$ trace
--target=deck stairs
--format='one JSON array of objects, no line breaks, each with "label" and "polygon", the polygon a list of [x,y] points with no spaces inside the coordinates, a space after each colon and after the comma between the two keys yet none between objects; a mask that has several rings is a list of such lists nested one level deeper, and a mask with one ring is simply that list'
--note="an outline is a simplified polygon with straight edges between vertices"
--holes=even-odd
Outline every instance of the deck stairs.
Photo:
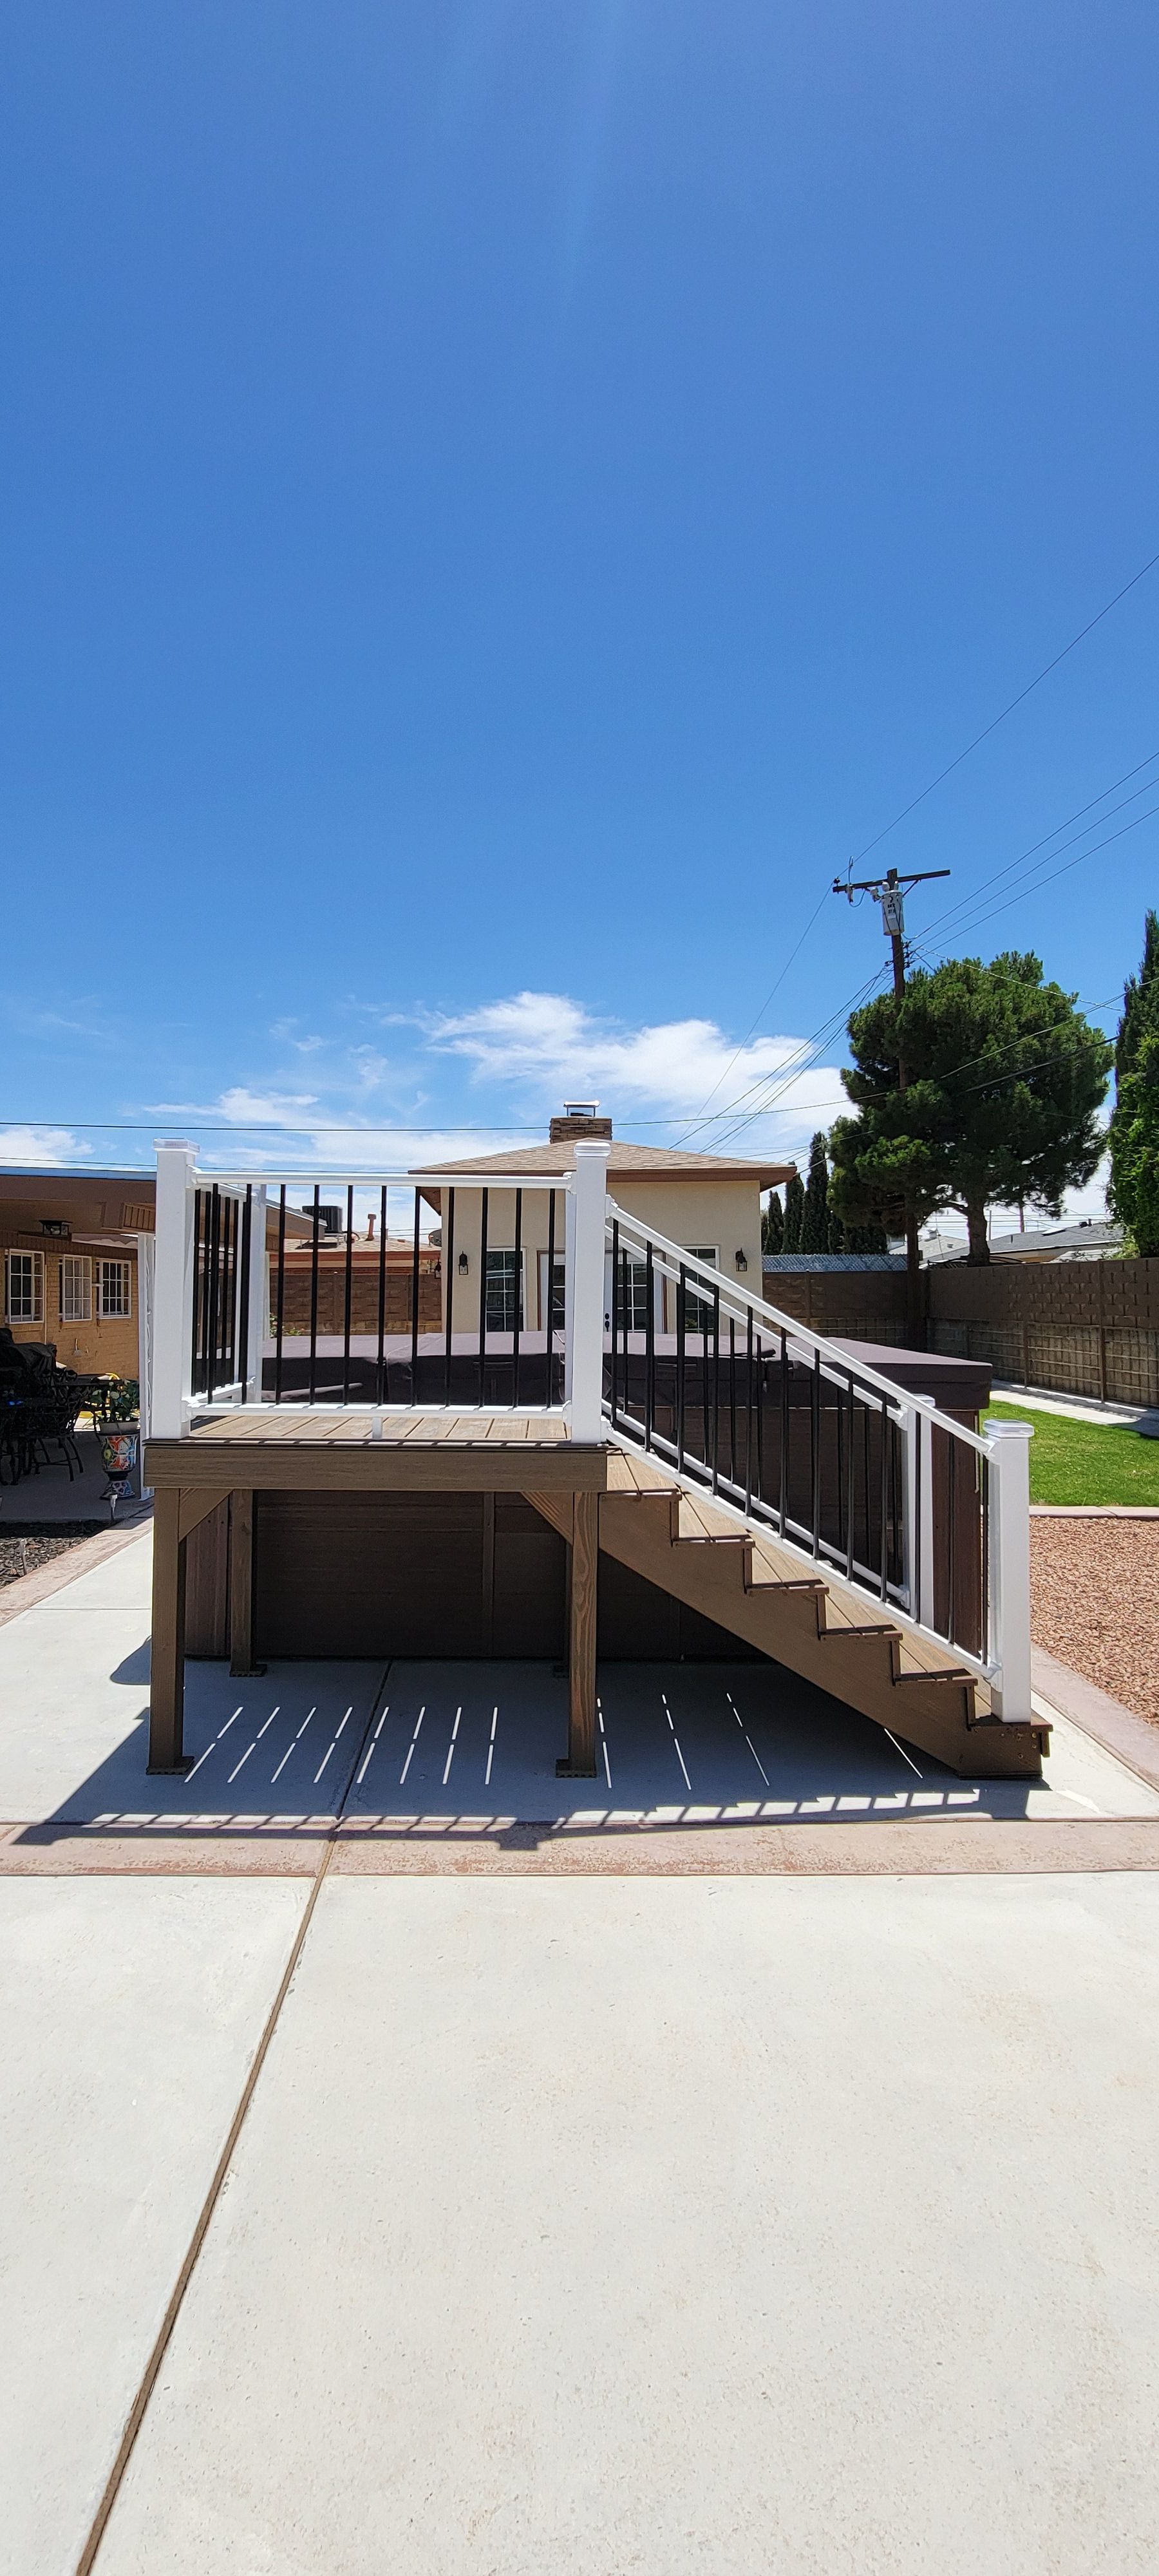
[{"label": "deck stairs", "polygon": [[[1005,1721],[993,1707],[986,1683],[934,1638],[898,1622],[889,1609],[827,1567],[822,1573],[760,1524],[745,1521],[652,1457],[614,1446],[609,1457],[608,1487],[599,1500],[599,1548],[722,1627],[967,1779],[1037,1778],[1050,1740],[1046,1724]],[[572,1498],[566,1494],[533,1493],[528,1498],[566,1540],[571,1538]]]}]

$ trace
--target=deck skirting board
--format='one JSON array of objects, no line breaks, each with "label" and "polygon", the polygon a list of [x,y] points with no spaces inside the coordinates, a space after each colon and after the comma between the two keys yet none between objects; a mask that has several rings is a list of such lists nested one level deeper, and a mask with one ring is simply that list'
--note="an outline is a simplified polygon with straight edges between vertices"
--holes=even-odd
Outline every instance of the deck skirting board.
[{"label": "deck skirting board", "polygon": [[486,1439],[471,1445],[442,1441],[427,1447],[412,1439],[396,1446],[389,1442],[341,1445],[319,1441],[266,1443],[218,1441],[196,1435],[184,1441],[152,1441],[147,1444],[145,1474],[154,1490],[205,1491],[219,1498],[233,1490],[299,1492],[421,1491],[523,1493],[529,1485],[555,1492],[605,1491],[608,1483],[608,1452],[562,1442],[540,1446],[532,1440],[513,1440],[508,1447]]}]

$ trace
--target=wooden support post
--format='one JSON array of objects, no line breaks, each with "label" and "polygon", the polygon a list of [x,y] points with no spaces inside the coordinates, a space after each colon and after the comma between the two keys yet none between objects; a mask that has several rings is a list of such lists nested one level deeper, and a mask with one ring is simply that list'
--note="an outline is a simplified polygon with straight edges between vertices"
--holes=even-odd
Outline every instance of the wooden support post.
[{"label": "wooden support post", "polygon": [[599,1498],[597,1492],[576,1492],[574,1499],[569,1596],[569,1733],[567,1758],[556,1765],[559,1777],[595,1777],[596,1773],[596,1702],[598,1523]]},{"label": "wooden support post", "polygon": [[156,1493],[153,1530],[153,1591],[148,1772],[179,1775],[192,1768],[192,1759],[183,1752],[183,1718],[185,1635],[185,1543],[180,1534],[181,1491],[169,1488]]},{"label": "wooden support post", "polygon": [[254,1540],[254,1494],[248,1490],[234,1490],[230,1502],[229,1613],[230,1629],[231,1675],[246,1676],[265,1672],[264,1664],[255,1663],[253,1653]]}]

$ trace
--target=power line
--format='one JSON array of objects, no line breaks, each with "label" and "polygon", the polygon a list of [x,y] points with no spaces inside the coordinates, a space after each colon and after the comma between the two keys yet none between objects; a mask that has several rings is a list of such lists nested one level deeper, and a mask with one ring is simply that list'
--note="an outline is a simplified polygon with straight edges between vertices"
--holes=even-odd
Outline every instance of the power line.
[{"label": "power line", "polygon": [[946,767],[855,855],[850,864],[858,864],[926,799],[1027,698],[1159,562],[1158,551],[1140,569],[1052,659]]},{"label": "power line", "polygon": [[[950,926],[956,927],[973,914],[985,893],[1044,852],[1039,864],[1041,868],[1060,853],[1049,848],[1070,825],[1090,813],[1118,788],[1144,769],[1150,768],[1159,757],[1157,752],[1148,756],[1044,835],[1037,841],[978,885],[972,892],[927,925],[926,936]],[[1074,836],[1075,841],[1085,838],[1087,833],[1152,789],[1156,782],[1151,778],[1093,823],[1087,824],[1082,831]],[[1073,843],[1063,843],[1059,847],[1072,847]]]},{"label": "power line", "polygon": [[1159,803],[1111,835],[1081,851],[1045,876],[1041,875],[1015,893],[974,918],[956,925],[956,931],[975,930],[1024,899],[1030,893],[1037,893],[1059,877],[1087,859],[1126,836],[1159,813]]},{"label": "power line", "polygon": [[[691,1133],[742,1055],[824,908],[828,888],[822,892],[817,906],[745,1036],[740,1043],[729,1063],[691,1120],[685,1134]],[[675,1140],[678,1145],[685,1140],[683,1136]]]}]

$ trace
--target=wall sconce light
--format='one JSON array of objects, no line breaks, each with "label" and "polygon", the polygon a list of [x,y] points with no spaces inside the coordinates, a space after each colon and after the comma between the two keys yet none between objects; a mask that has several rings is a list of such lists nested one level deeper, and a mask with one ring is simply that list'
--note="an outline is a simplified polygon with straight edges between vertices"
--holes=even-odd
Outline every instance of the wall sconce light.
[{"label": "wall sconce light", "polygon": [[735,1263],[738,1273],[743,1273],[747,1271],[748,1266],[746,1254],[743,1250],[738,1248],[735,1254]]},{"label": "wall sconce light", "polygon": [[458,1269],[460,1274],[464,1275],[468,1273],[469,1267],[468,1255],[465,1251],[461,1251],[458,1257]]}]

